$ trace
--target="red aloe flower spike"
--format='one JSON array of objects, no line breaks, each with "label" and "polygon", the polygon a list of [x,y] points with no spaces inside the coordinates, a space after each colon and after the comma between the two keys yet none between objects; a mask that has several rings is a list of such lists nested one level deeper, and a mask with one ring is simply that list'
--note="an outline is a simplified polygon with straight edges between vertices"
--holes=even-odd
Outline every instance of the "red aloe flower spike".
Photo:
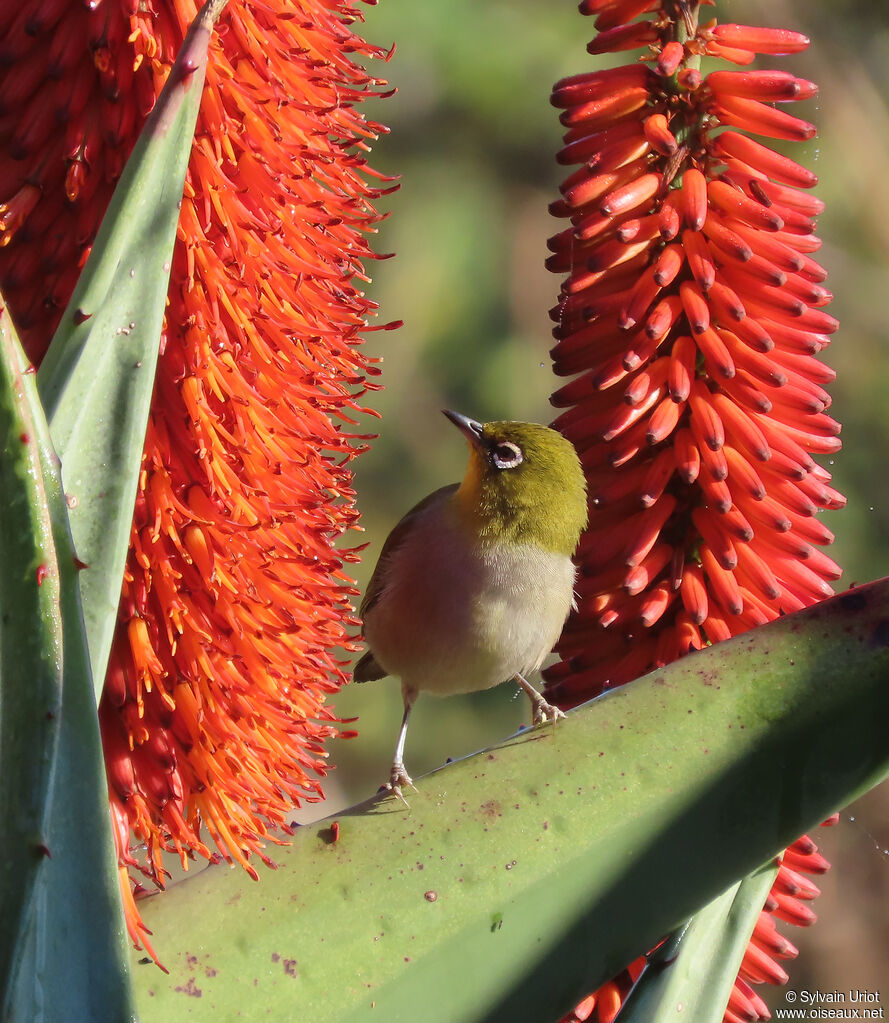
[{"label": "red aloe flower spike", "polygon": [[[387,57],[351,31],[360,14],[349,0],[330,4],[306,0],[295,18],[292,5],[277,0],[260,8],[229,3],[213,43],[182,209],[163,338],[119,617],[100,713],[120,863],[134,867],[128,832],[146,847],[139,868],[162,885],[165,853],[210,856],[202,826],[225,858],[238,861],[255,876],[251,853],[269,862],[263,847],[297,802],[320,799],[325,739],[338,731],[326,699],[345,679],[334,648],[349,646],[351,584],[343,573],[338,537],[357,522],[348,463],[365,439],[349,429],[377,367],[360,349],[360,334],[374,308],[353,279],[365,280],[366,236],[377,219],[371,202],[386,190],[367,183],[366,143],[385,129],[359,115],[355,105],[383,87],[352,59]],[[193,3],[62,5],[48,18],[45,5],[26,0],[5,39],[0,89],[5,108],[21,114],[3,119],[0,164],[0,277],[31,357],[39,361],[62,311],[135,137],[166,76],[197,6]],[[131,936],[140,940],[138,913],[126,892]]]},{"label": "red aloe flower spike", "polygon": [[[582,374],[559,388],[551,402],[564,410],[555,423],[577,446],[589,478],[590,527],[579,548],[579,602],[560,642],[561,662],[548,670],[548,694],[567,707],[708,643],[720,641],[827,596],[840,570],[818,547],[832,542],[818,512],[844,503],[812,456],[837,451],[839,427],[827,414],[832,373],[816,357],[838,325],[823,308],[832,299],[813,255],[821,245],[814,232],[824,204],[804,192],[818,182],[809,170],[768,148],[763,139],[809,140],[816,129],[782,107],[815,96],[816,85],[782,70],[750,69],[756,53],[796,53],[809,43],[799,32],[698,22],[698,3],[585,0],[580,11],[595,15],[598,33],[587,49],[593,54],[643,49],[642,61],[562,80],[552,95],[568,131],[558,162],[576,165],[551,212],[571,223],[550,240],[549,269],[567,275],[554,316],[554,368],[559,375]],[[753,936],[725,1019],[766,1019],[767,1011],[747,982],[787,980],[775,957],[796,954],[769,917]],[[788,851],[769,901],[768,913],[802,924],[814,918],[805,902],[816,890],[802,873],[827,866],[807,838]],[[611,1019],[625,990],[615,981],[583,1001],[571,1018]],[[726,59],[742,68],[699,73],[702,54]]]}]

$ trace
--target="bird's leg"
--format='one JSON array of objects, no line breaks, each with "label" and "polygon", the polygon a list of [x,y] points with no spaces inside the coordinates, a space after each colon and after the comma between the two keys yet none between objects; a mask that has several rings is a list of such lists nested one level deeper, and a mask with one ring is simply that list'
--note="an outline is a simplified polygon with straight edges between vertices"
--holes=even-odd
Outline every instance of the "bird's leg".
[{"label": "bird's leg", "polygon": [[528,696],[532,707],[532,722],[535,727],[546,721],[550,721],[554,723],[565,716],[561,710],[547,702],[541,694],[520,674],[516,672],[515,679]]},{"label": "bird's leg", "polygon": [[417,692],[403,687],[404,712],[388,783],[384,787],[397,797],[408,807],[409,805],[402,793],[402,785],[408,785],[417,790],[404,767],[403,756],[409,715]]}]

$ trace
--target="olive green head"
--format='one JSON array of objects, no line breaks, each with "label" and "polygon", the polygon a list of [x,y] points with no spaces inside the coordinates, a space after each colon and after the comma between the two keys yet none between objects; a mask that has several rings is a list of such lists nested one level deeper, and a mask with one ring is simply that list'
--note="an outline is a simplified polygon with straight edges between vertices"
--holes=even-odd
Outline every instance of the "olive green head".
[{"label": "olive green head", "polygon": [[558,432],[538,424],[506,421],[480,423],[446,409],[444,413],[469,440],[470,456],[465,476],[455,496],[461,512],[483,538],[519,544],[532,543],[555,553],[573,554],[587,519],[586,485],[582,468],[573,445]]}]

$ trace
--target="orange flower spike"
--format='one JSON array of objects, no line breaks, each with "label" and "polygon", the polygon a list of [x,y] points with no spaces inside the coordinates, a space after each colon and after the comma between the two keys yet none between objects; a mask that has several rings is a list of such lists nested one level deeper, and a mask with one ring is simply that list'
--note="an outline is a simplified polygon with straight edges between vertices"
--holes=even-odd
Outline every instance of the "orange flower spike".
[{"label": "orange flower spike", "polygon": [[[583,374],[560,387],[551,400],[563,411],[556,424],[577,446],[589,477],[590,527],[580,546],[580,601],[560,644],[563,660],[547,671],[550,697],[567,707],[684,654],[798,609],[829,594],[840,569],[819,548],[833,540],[818,514],[844,502],[812,455],[837,451],[839,427],[827,413],[832,372],[817,359],[838,324],[824,309],[831,299],[817,253],[816,221],[824,205],[805,191],[818,183],[814,173],[765,144],[769,139],[810,140],[816,129],[785,107],[816,96],[817,86],[786,71],[751,68],[757,53],[797,53],[809,43],[799,32],[698,21],[703,4],[661,0],[583,0],[581,12],[595,16],[598,33],[588,47],[590,54],[643,51],[623,67],[583,73],[559,82],[552,95],[567,131],[558,162],[574,166],[551,213],[571,222],[550,241],[549,269],[566,275],[555,317],[553,360],[559,375]],[[815,890],[801,875],[800,864],[824,865],[810,852],[790,851],[769,905],[778,918],[808,924],[814,916],[802,900]],[[771,956],[794,948],[780,937],[751,945],[741,974],[754,982],[787,978]],[[725,1019],[764,1019],[764,1003],[739,979]],[[588,1018],[608,1019],[623,989],[611,983],[580,1004]],[[704,53],[737,65],[702,76],[697,64]]]},{"label": "orange flower spike", "polygon": [[[140,868],[162,884],[164,853],[211,855],[199,834],[203,823],[226,856],[246,864],[301,799],[318,799],[324,766],[323,742],[337,727],[325,700],[345,679],[331,651],[349,644],[351,586],[334,543],[356,521],[348,462],[362,444],[347,428],[375,365],[360,349],[360,333],[375,307],[356,286],[371,255],[365,237],[378,218],[370,203],[387,188],[369,184],[364,152],[383,128],[362,118],[355,105],[384,86],[352,60],[387,56],[351,32],[359,13],[350,0],[275,1],[260,8],[229,4],[214,39],[181,212],[162,347],[115,643],[100,712],[121,863],[134,865],[126,829],[148,848]],[[194,0],[168,0],[142,7],[108,1],[75,8],[24,0],[5,34],[0,90],[5,108],[24,112],[0,126],[0,277],[31,358],[39,361],[73,285],[123,165],[198,7]],[[141,938],[135,906],[128,894],[128,920],[134,941]]]}]

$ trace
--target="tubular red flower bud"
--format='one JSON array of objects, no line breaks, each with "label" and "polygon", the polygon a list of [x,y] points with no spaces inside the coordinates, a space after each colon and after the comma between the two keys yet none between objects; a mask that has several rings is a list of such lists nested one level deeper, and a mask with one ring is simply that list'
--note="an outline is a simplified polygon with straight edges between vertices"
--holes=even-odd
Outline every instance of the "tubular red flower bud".
[{"label": "tubular red flower bud", "polygon": [[707,214],[707,198],[708,188],[706,179],[700,170],[692,166],[684,173],[682,185],[682,209],[685,221],[689,228],[694,231],[699,231],[703,227]]},{"label": "tubular red flower bud", "polygon": [[671,495],[665,495],[655,505],[641,513],[637,518],[633,537],[626,550],[624,561],[627,566],[633,567],[641,563],[653,547],[665,523],[676,508],[676,499]]},{"label": "tubular red flower bud", "polygon": [[576,106],[572,105],[560,116],[561,123],[567,127],[582,126],[585,133],[608,125],[644,107],[648,97],[648,91],[642,86],[625,86]]},{"label": "tubular red flower bud", "polygon": [[711,373],[726,381],[734,377],[736,372],[733,360],[729,351],[716,331],[708,326],[696,334],[695,340]]},{"label": "tubular red flower bud", "polygon": [[675,279],[681,268],[684,256],[682,246],[672,245],[667,247],[662,251],[655,264],[653,274],[653,278],[660,287],[665,287]]},{"label": "tubular red flower bud", "polygon": [[690,396],[691,420],[692,424],[698,424],[706,445],[713,450],[719,449],[725,443],[725,434],[723,424],[714,400],[720,397],[718,393],[711,392],[699,377],[693,383]]},{"label": "tubular red flower bud", "polygon": [[775,343],[770,332],[758,320],[751,316],[746,316],[732,325],[732,331],[742,342],[755,352],[762,353],[767,353],[774,349]]},{"label": "tubular red flower bud", "polygon": [[771,530],[781,533],[788,532],[794,525],[787,508],[768,495],[757,502],[748,502],[742,493],[738,498],[738,505],[748,517],[754,521],[754,529],[757,522]]},{"label": "tubular red flower bud", "polygon": [[737,223],[734,228],[734,233],[749,245],[752,253],[772,262],[775,266],[787,273],[799,273],[806,265],[802,255],[778,239],[774,233],[768,233],[751,229],[748,225]]},{"label": "tubular red flower bud", "polygon": [[655,389],[647,394],[642,402],[636,405],[623,405],[618,407],[617,411],[602,434],[602,439],[609,442],[622,434],[647,413],[660,397],[659,390]]},{"label": "tubular red flower bud", "polygon": [[[732,259],[743,263],[752,258],[753,251],[749,244],[721,218],[712,212],[706,216],[702,226],[702,230],[708,241],[718,248],[720,252]],[[739,222],[733,219],[731,224],[741,226]]]},{"label": "tubular red flower bud", "polygon": [[657,31],[647,22],[643,21],[636,24],[622,25],[602,33],[595,38],[587,47],[589,53],[594,54],[609,52],[617,52],[641,48],[657,41]]},{"label": "tubular red flower bud", "polygon": [[818,852],[816,844],[808,838],[808,842],[797,841],[784,852],[783,863],[789,866],[794,870],[806,873],[822,874],[827,872],[830,868],[830,863]]},{"label": "tubular red flower bud", "polygon": [[662,285],[658,277],[657,266],[655,269],[641,277],[632,291],[622,309],[618,319],[618,323],[622,330],[627,330],[635,326],[644,315],[662,289]]},{"label": "tubular red flower bud", "polygon": [[693,339],[689,336],[684,336],[677,339],[673,346],[669,361],[669,392],[675,402],[685,402],[689,395],[694,378],[697,347]]},{"label": "tubular red flower bud", "polygon": [[740,615],[744,607],[744,599],[738,582],[733,572],[723,568],[714,552],[705,544],[700,548],[701,565],[714,597],[728,615]]},{"label": "tubular red flower bud", "polygon": [[775,576],[768,564],[751,546],[741,544],[738,548],[738,554],[739,562],[738,566],[740,580],[769,603],[777,601],[781,595],[782,589]]},{"label": "tubular red flower bud", "polygon": [[650,628],[658,622],[675,598],[675,594],[667,584],[662,582],[649,591],[647,595],[640,605],[639,619],[644,628]]},{"label": "tubular red flower bud", "polygon": [[702,79],[700,71],[695,68],[686,68],[679,71],[677,75],[677,84],[683,89],[689,91],[694,91],[701,85]]},{"label": "tubular red flower bud", "polygon": [[[698,481],[704,502],[721,516],[728,514],[732,506],[732,498],[730,489],[724,480],[716,480],[710,471],[703,471],[699,474]],[[705,462],[704,448],[699,445],[701,452],[702,468]]]},{"label": "tubular red flower bud", "polygon": [[600,32],[625,24],[632,21],[641,14],[652,9],[658,5],[656,0],[618,0],[600,12],[594,23],[596,30]]},{"label": "tubular red flower bud", "polygon": [[653,197],[656,193],[660,185],[660,174],[645,174],[626,184],[607,195],[600,206],[600,210],[604,215],[613,216],[633,210]]},{"label": "tubular red flower bud", "polygon": [[743,978],[753,983],[760,983],[767,982],[778,985],[786,984],[789,978],[787,974],[768,954],[753,943],[751,943],[743,959],[740,973]]},{"label": "tubular red flower bud", "polygon": [[779,288],[784,288],[788,281],[787,275],[782,270],[769,260],[753,253],[750,260],[746,261],[743,266],[736,269],[772,287]]},{"label": "tubular red flower bud", "polygon": [[646,472],[639,491],[641,504],[645,507],[651,507],[662,495],[676,468],[673,452],[667,448],[661,451],[655,458]]},{"label": "tubular red flower bud", "polygon": [[716,278],[716,266],[714,257],[706,240],[701,233],[688,229],[682,234],[682,246],[690,269],[694,278],[703,291],[709,291],[714,285]]},{"label": "tubular red flower bud", "polygon": [[624,87],[644,85],[651,74],[648,68],[640,64],[636,64],[571,76],[562,79],[554,85],[551,95],[551,101],[554,106],[561,108],[571,107],[595,98],[600,98]]},{"label": "tubular red flower bud", "polygon": [[661,209],[658,218],[659,231],[664,240],[669,241],[676,237],[680,231],[681,221],[677,200],[675,195],[666,198],[661,205]]},{"label": "tubular red flower bud", "polygon": [[740,1023],[755,1023],[760,1017],[751,999],[735,985],[730,993],[728,1005],[728,1009]]},{"label": "tubular red flower bud", "polygon": [[699,475],[701,463],[700,451],[691,430],[685,427],[675,433],[674,447],[677,469],[682,480],[687,484],[691,485],[696,481]]},{"label": "tubular red flower bud", "polygon": [[709,605],[709,601],[702,570],[698,565],[693,565],[683,572],[680,592],[683,604],[692,622],[697,625],[701,625],[707,618]]},{"label": "tubular red flower bud", "polygon": [[755,100],[720,94],[715,103],[714,110],[722,123],[747,131],[772,138],[801,141],[813,138],[817,132],[815,126],[783,111]]},{"label": "tubular red flower bud", "polygon": [[632,140],[645,140],[641,125],[633,120],[629,120],[600,131],[585,133],[572,131],[568,133],[571,137],[557,155],[557,162],[568,165],[589,160],[589,166],[594,170],[600,163],[604,163],[603,154],[607,153],[610,147]]},{"label": "tubular red flower bud", "polygon": [[738,159],[781,183],[800,188],[810,188],[817,184],[817,177],[810,171],[784,156],[777,153],[755,140],[751,139],[739,132],[727,131],[718,135],[712,144],[716,154]]},{"label": "tubular red flower bud", "polygon": [[611,7],[620,2],[620,0],[582,0],[578,7],[581,14],[587,16],[599,13]]},{"label": "tubular red flower bud", "polygon": [[669,360],[665,359],[656,359],[648,368],[635,376],[624,392],[624,399],[627,404],[635,407],[639,405],[654,391],[659,391],[667,376]]},{"label": "tubular red flower bud", "polygon": [[746,543],[751,541],[754,537],[754,532],[752,526],[746,518],[734,504],[722,517],[722,521],[725,529],[733,536]]},{"label": "tubular red flower bud", "polygon": [[740,451],[730,445],[725,445],[723,449],[730,471],[733,485],[745,490],[754,500],[760,501],[765,498],[767,491],[761,477],[748,460]]},{"label": "tubular red flower bud", "polygon": [[705,51],[709,56],[720,58],[739,65],[745,66],[753,63],[755,59],[755,54],[750,51],[738,48],[730,47],[712,39],[707,41]]},{"label": "tubular red flower bud", "polygon": [[[652,339],[662,338],[671,329],[682,313],[681,301],[678,296],[670,296],[657,303],[645,322],[645,334]],[[637,359],[632,366],[627,368],[635,368],[639,360]]]},{"label": "tubular red flower bud", "polygon": [[790,867],[787,862],[787,857],[785,853],[778,871],[774,888],[778,891],[806,901],[810,901],[818,897],[821,893],[820,889],[812,882],[802,874]]},{"label": "tubular red flower bud", "polygon": [[766,395],[751,381],[742,372],[723,384],[723,388],[736,404],[754,411],[768,413],[772,408],[772,403]]},{"label": "tubular red flower bud", "polygon": [[[587,266],[592,272],[611,270],[640,256],[647,256],[650,252],[652,245],[652,240],[646,238],[630,244],[623,243],[619,240],[605,241],[590,253],[587,259]],[[792,311],[797,308],[795,304],[790,307]]]},{"label": "tubular red flower bud", "polygon": [[659,218],[650,214],[639,218],[631,218],[622,222],[616,229],[616,234],[619,240],[626,243],[639,240],[654,240],[660,232]]},{"label": "tubular red flower bud", "polygon": [[796,189],[767,180],[755,175],[730,172],[723,175],[725,180],[741,181],[741,186],[750,196],[768,207],[776,207],[779,212],[790,210],[803,216],[797,218],[799,223],[810,220],[820,215],[825,209],[824,203],[816,197]]},{"label": "tubular red flower bud", "polygon": [[783,101],[808,99],[817,95],[817,86],[813,83],[798,78],[786,72],[776,71],[762,71],[740,72],[714,71],[704,79],[708,88],[714,93],[764,101]]},{"label": "tubular red flower bud", "polygon": [[729,350],[737,367],[743,370],[750,377],[764,383],[782,387],[787,381],[787,377],[774,358],[766,355],[758,348],[753,348],[744,343],[735,332],[722,328],[717,328],[717,332]]},{"label": "tubular red flower bud", "polygon": [[590,174],[585,169],[566,183],[568,185],[562,201],[565,207],[565,213],[563,214],[552,208],[553,215],[570,215],[575,211],[600,198],[616,187],[634,179],[640,168],[640,161],[636,163],[596,174]]},{"label": "tubular red flower bud", "polygon": [[694,335],[699,335],[707,331],[710,325],[710,308],[699,286],[691,281],[683,281],[679,287],[679,292],[685,314]]},{"label": "tubular red flower bud", "polygon": [[714,278],[707,296],[712,309],[722,323],[730,324],[733,329],[738,322],[744,320],[746,313],[743,303],[735,292],[717,278]]},{"label": "tubular red flower bud", "polygon": [[674,431],[682,410],[682,405],[669,397],[663,399],[653,412],[649,419],[648,429],[646,435],[646,440],[649,445],[655,445],[667,438]]},{"label": "tubular red flower bud", "polygon": [[656,62],[656,69],[659,74],[665,77],[673,75],[677,70],[685,57],[685,48],[679,41],[670,41],[661,50]]},{"label": "tubular red flower bud", "polygon": [[718,562],[723,568],[730,571],[735,568],[738,562],[738,557],[735,546],[723,527],[721,517],[712,516],[705,507],[698,507],[691,512],[693,521]]},{"label": "tubular red flower bud", "polygon": [[778,932],[775,921],[769,912],[764,911],[760,913],[754,928],[752,938],[764,949],[783,958],[793,957],[798,954],[797,950]]},{"label": "tubular red flower bud", "polygon": [[709,202],[715,208],[731,218],[735,218],[755,228],[767,231],[780,231],[784,226],[784,221],[773,211],[750,199],[741,191],[719,180],[707,183],[707,194]]},{"label": "tubular red flower bud", "polygon": [[791,54],[800,52],[808,47],[810,41],[805,35],[793,31],[769,28],[758,28],[736,24],[721,24],[713,27],[711,31],[712,37],[721,43],[738,49],[749,50],[756,53],[781,54]]},{"label": "tubular red flower bud", "polygon": [[720,425],[725,424],[724,428],[734,443],[752,454],[759,461],[768,461],[771,455],[770,447],[763,432],[751,416],[745,414],[735,402],[729,400],[725,394],[717,392],[712,395],[712,412],[718,419]]}]

